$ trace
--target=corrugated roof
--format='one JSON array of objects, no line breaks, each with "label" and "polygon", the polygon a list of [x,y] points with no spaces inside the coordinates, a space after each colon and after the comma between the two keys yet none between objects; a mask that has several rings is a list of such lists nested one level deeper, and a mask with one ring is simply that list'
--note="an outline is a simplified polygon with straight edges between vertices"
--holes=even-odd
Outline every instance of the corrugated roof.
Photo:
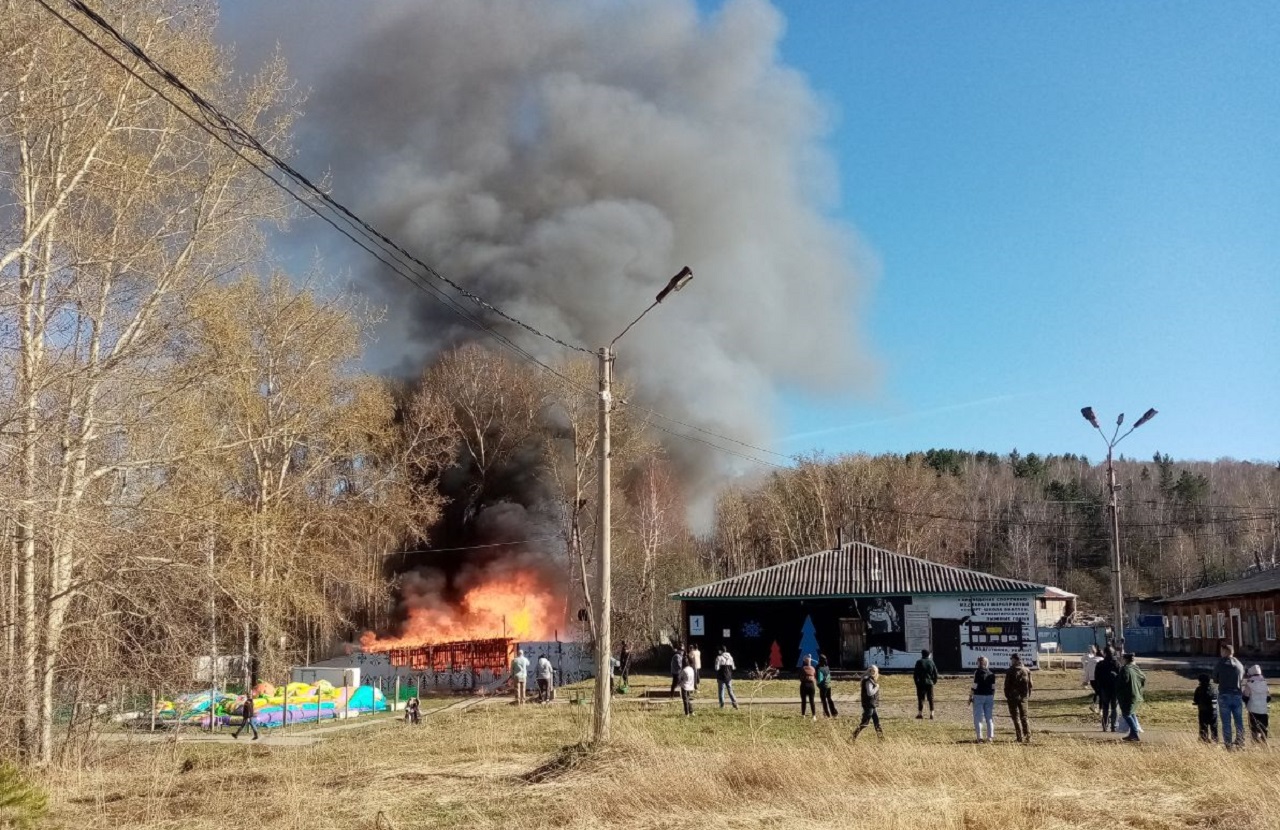
[{"label": "corrugated roof", "polygon": [[1046,586],[1042,595],[1043,598],[1054,599],[1066,599],[1077,598],[1077,595],[1056,587],[1050,586]]},{"label": "corrugated roof", "polygon": [[865,597],[895,595],[944,594],[1021,593],[1041,594],[1045,586],[936,563],[854,541],[838,549],[821,551],[787,562],[705,585],[682,590],[671,595],[672,599],[757,599]]},{"label": "corrugated roof", "polygon": [[1280,591],[1280,568],[1273,568],[1250,576],[1202,588],[1160,601],[1167,603],[1267,593]]}]

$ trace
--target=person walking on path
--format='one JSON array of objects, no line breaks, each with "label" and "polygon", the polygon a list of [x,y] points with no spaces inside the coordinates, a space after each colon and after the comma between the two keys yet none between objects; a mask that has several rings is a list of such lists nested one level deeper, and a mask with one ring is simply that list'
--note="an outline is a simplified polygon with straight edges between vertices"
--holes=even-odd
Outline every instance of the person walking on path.
[{"label": "person walking on path", "polygon": [[692,702],[696,684],[696,673],[690,661],[685,660],[680,675],[680,692],[685,716],[693,716],[693,706]]},{"label": "person walking on path", "polygon": [[1260,665],[1253,665],[1248,670],[1243,688],[1252,739],[1255,743],[1262,744],[1267,743],[1269,724],[1268,706],[1270,698],[1269,689]]},{"label": "person walking on path", "polygon": [[696,644],[691,644],[688,654],[690,664],[694,671],[694,679],[695,690],[699,687],[702,664],[700,648]]},{"label": "person walking on path", "polygon": [[1096,669],[1102,658],[1097,645],[1090,645],[1088,650],[1082,660],[1081,669],[1082,686],[1090,689],[1091,694],[1090,703],[1090,713],[1096,713],[1099,700],[1096,684]]},{"label": "person walking on path", "polygon": [[978,659],[978,667],[975,673],[968,701],[972,708],[976,743],[994,742],[994,702],[996,677],[989,667],[989,659],[981,655]]},{"label": "person walking on path", "polygon": [[245,695],[245,701],[241,708],[242,722],[232,735],[233,739],[237,739],[246,726],[251,730],[253,736],[251,740],[259,740],[259,732],[254,722],[255,714],[255,702],[252,691]]},{"label": "person walking on path", "polygon": [[800,671],[800,684],[801,714],[803,719],[806,711],[806,703],[813,720],[816,720],[816,705],[815,701],[816,683],[816,670],[812,664],[812,656],[805,656]]},{"label": "person walking on path", "polygon": [[732,684],[734,671],[736,667],[732,656],[725,646],[721,645],[714,666],[716,674],[718,698],[720,708],[724,709],[726,690],[733,709],[737,711],[738,707]]},{"label": "person walking on path", "polygon": [[1224,746],[1229,750],[1235,747],[1244,745],[1243,701],[1242,694],[1245,672],[1243,665],[1234,656],[1234,647],[1229,642],[1220,645],[1220,659],[1213,670],[1213,679],[1219,689],[1219,708]]},{"label": "person walking on path", "polygon": [[679,645],[675,645],[670,665],[670,671],[672,679],[671,690],[671,696],[674,697],[681,682],[681,674],[684,667],[684,651]]},{"label": "person walking on path", "polygon": [[923,719],[924,704],[927,700],[929,711],[929,719],[934,720],[934,688],[938,679],[938,671],[935,663],[928,648],[921,651],[921,658],[916,662],[913,672],[913,678],[916,691],[918,710],[917,719]]},{"label": "person walking on path", "polygon": [[1146,681],[1145,674],[1135,665],[1135,655],[1131,652],[1125,652],[1124,661],[1116,688],[1116,699],[1122,716],[1127,724],[1128,734],[1123,740],[1133,742],[1139,742],[1143,731],[1138,718],[1138,712],[1144,700],[1143,691]]},{"label": "person walking on path", "polygon": [[1015,732],[1015,742],[1030,744],[1031,740],[1027,715],[1027,702],[1032,692],[1033,682],[1030,671],[1023,665],[1020,655],[1013,653],[1010,657],[1010,668],[1005,672],[1004,685],[1004,692]]},{"label": "person walking on path", "polygon": [[553,679],[554,674],[552,665],[546,655],[542,654],[537,661],[536,668],[537,681],[539,689],[539,703],[548,705],[554,698]]},{"label": "person walking on path", "polygon": [[1193,695],[1193,703],[1197,709],[1200,741],[1207,743],[1216,743],[1218,739],[1218,704],[1217,691],[1212,684],[1212,679],[1209,674],[1203,673],[1198,676],[1198,685]]},{"label": "person walking on path", "polygon": [[859,725],[853,733],[852,739],[856,740],[869,723],[873,724],[878,737],[884,738],[878,713],[880,687],[878,682],[879,670],[876,665],[872,665],[865,673],[860,685],[860,700],[862,707],[862,717]]},{"label": "person walking on path", "polygon": [[1117,727],[1117,713],[1116,690],[1120,675],[1121,667],[1111,646],[1107,646],[1104,650],[1102,659],[1095,668],[1095,688],[1098,696],[1099,708],[1101,712],[1101,726],[1103,732],[1115,732]]},{"label": "person walking on path", "polygon": [[818,664],[816,681],[825,717],[838,717],[838,712],[832,696],[831,675],[831,669],[826,654],[820,654]]},{"label": "person walking on path", "polygon": [[631,663],[631,654],[625,639],[621,644],[621,648],[619,656],[619,668],[622,687],[625,689],[629,687],[629,678]]},{"label": "person walking on path", "polygon": [[525,705],[527,696],[527,685],[529,662],[522,649],[518,649],[516,656],[512,661],[511,672],[515,690],[515,699],[516,705],[521,706]]}]

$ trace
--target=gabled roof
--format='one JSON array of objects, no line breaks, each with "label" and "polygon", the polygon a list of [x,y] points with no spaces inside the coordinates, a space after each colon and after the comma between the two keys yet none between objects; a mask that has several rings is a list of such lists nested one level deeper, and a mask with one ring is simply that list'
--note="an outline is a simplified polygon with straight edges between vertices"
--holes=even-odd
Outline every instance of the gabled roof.
[{"label": "gabled roof", "polygon": [[1046,586],[1043,592],[1040,596],[1047,599],[1072,599],[1077,598],[1077,595],[1056,587],[1050,586]]},{"label": "gabled roof", "polygon": [[1189,601],[1248,595],[1263,593],[1280,592],[1280,568],[1273,568],[1249,576],[1202,588],[1177,596],[1162,600],[1161,603],[1167,603]]},{"label": "gabled roof", "polygon": [[837,549],[820,551],[794,560],[701,586],[684,589],[671,595],[672,599],[766,599],[870,597],[896,595],[1013,593],[1042,594],[1044,586],[936,563],[860,543],[855,541]]}]

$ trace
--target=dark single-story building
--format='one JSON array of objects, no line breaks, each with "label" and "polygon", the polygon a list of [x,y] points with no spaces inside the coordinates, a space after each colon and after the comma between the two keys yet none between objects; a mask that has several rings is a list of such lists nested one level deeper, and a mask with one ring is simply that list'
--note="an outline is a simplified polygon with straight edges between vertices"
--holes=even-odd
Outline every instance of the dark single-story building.
[{"label": "dark single-story building", "polygon": [[780,564],[674,593],[670,598],[680,600],[683,641],[698,643],[707,660],[724,644],[741,670],[766,667],[793,672],[806,655],[826,654],[836,669],[861,669],[871,664],[890,669],[912,669],[921,649],[932,649],[940,670],[955,671],[976,667],[978,656],[986,655],[994,668],[1008,667],[1010,654],[1019,653],[1028,665],[1037,665],[1036,603],[1046,586],[949,566],[855,542]]},{"label": "dark single-story building", "polygon": [[1179,653],[1215,655],[1221,641],[1231,642],[1241,655],[1252,657],[1280,657],[1280,646],[1276,633],[1276,611],[1280,606],[1280,568],[1274,568],[1220,584],[1199,589],[1161,601],[1165,619],[1165,650]]}]

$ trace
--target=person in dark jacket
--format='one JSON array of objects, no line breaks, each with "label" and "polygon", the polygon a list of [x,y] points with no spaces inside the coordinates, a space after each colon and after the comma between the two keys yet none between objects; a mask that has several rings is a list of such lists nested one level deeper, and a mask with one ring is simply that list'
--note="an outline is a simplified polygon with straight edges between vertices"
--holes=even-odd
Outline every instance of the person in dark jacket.
[{"label": "person in dark jacket", "polygon": [[1095,680],[1101,717],[1102,731],[1116,732],[1117,723],[1117,712],[1116,689],[1121,669],[1111,645],[1104,649],[1103,658],[1095,670]]},{"label": "person in dark jacket", "polygon": [[1033,683],[1030,671],[1023,665],[1020,655],[1013,653],[1010,657],[1010,666],[1005,675],[1004,684],[1004,692],[1015,731],[1015,741],[1021,743],[1030,743],[1031,739],[1027,717],[1027,701],[1032,692]]},{"label": "person in dark jacket", "polygon": [[1243,716],[1244,708],[1242,693],[1245,675],[1245,668],[1234,655],[1234,646],[1229,643],[1222,643],[1219,650],[1221,658],[1214,668],[1213,679],[1219,689],[1219,709],[1223,742],[1228,750],[1244,746],[1245,741]]},{"label": "person in dark jacket", "polygon": [[675,697],[681,682],[681,673],[685,665],[684,650],[678,645],[676,645],[671,659],[670,668],[672,680],[670,696]]},{"label": "person in dark jacket", "polygon": [[1198,678],[1199,683],[1193,695],[1193,704],[1197,707],[1200,740],[1207,743],[1216,743],[1218,739],[1218,706],[1217,691],[1209,674],[1201,673]]},{"label": "person in dark jacket", "polygon": [[824,712],[824,717],[838,717],[838,712],[832,694],[831,668],[826,654],[820,654],[817,670],[817,685]]},{"label": "person in dark jacket", "polygon": [[813,665],[811,656],[805,656],[800,671],[801,716],[805,716],[807,706],[812,719],[816,721],[816,709],[815,700],[817,672]]},{"label": "person in dark jacket", "polygon": [[259,739],[259,734],[254,720],[255,716],[255,703],[252,691],[245,695],[245,701],[241,708],[242,722],[232,735],[233,739],[237,739],[246,726],[250,729],[253,735],[252,741]]},{"label": "person in dark jacket", "polygon": [[918,710],[917,719],[923,719],[924,705],[927,699],[929,709],[929,719],[934,719],[934,688],[938,679],[938,671],[928,648],[921,651],[921,658],[916,662],[913,672],[913,676],[917,697]]},{"label": "person in dark jacket", "polygon": [[621,644],[621,648],[619,656],[619,668],[621,679],[621,683],[624,688],[629,686],[629,678],[631,667],[631,653],[627,643],[624,639]]},{"label": "person in dark jacket", "polygon": [[1134,654],[1127,651],[1124,655],[1124,661],[1115,690],[1115,697],[1128,729],[1128,734],[1123,740],[1137,743],[1143,730],[1138,719],[1138,712],[1144,700],[1145,674],[1136,666]]},{"label": "person in dark jacket", "polygon": [[883,733],[878,715],[879,691],[879,668],[873,664],[865,674],[861,682],[860,697],[863,710],[861,722],[854,732],[851,739],[855,740],[868,724],[873,724],[878,736],[883,738]]}]

